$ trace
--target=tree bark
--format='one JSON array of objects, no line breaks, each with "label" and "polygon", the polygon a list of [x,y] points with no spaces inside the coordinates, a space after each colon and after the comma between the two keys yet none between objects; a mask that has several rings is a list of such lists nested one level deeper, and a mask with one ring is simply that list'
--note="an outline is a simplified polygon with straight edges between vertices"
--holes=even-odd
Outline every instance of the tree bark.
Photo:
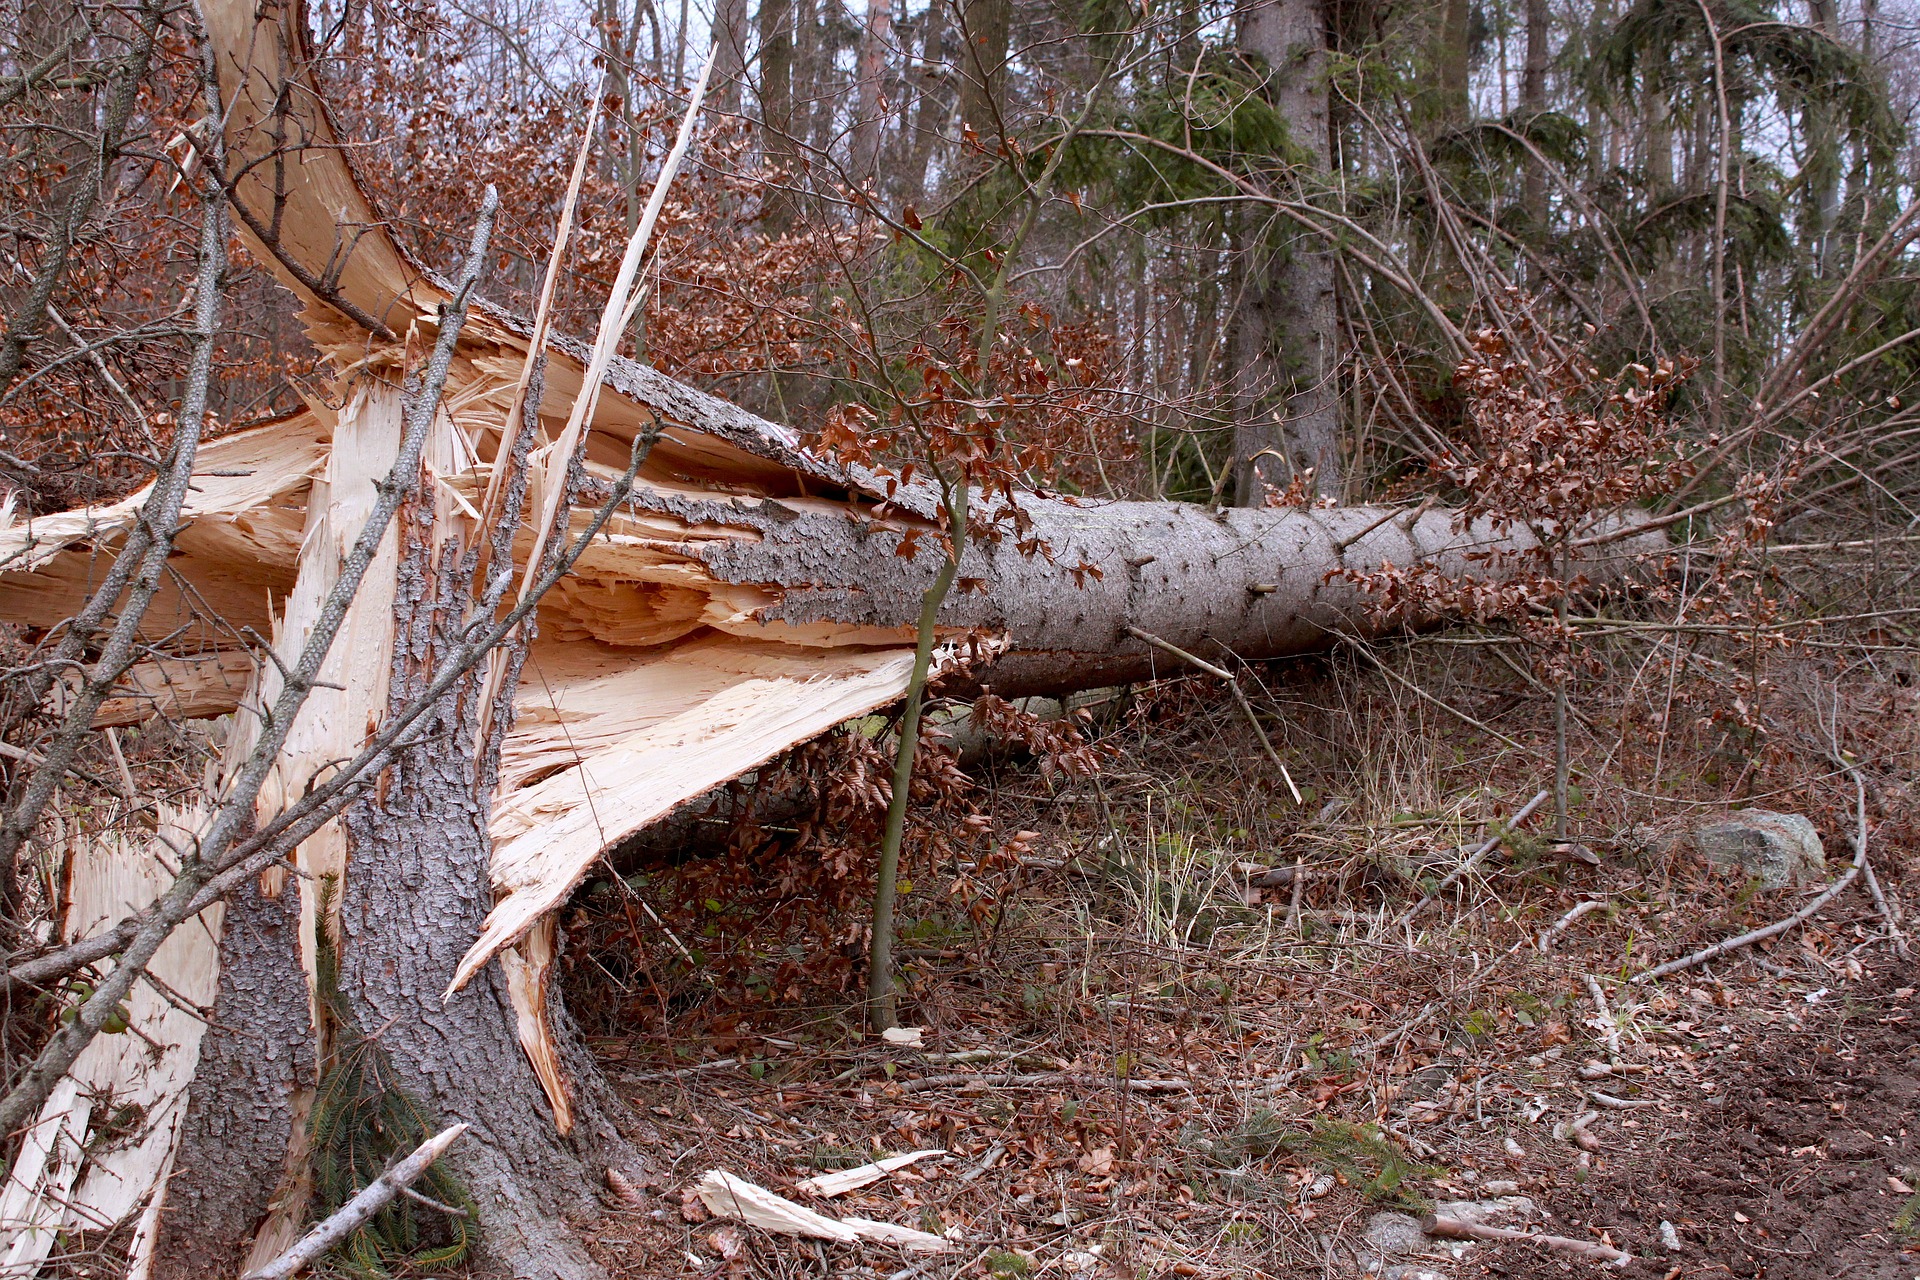
[{"label": "tree bark", "polygon": [[790,227],[795,207],[793,187],[799,181],[797,148],[795,143],[794,88],[795,53],[794,28],[794,0],[761,0],[758,13],[760,130],[763,156],[768,167],[782,171],[765,195],[765,223],[776,235]]},{"label": "tree bark", "polygon": [[295,894],[270,896],[254,883],[229,900],[220,945],[219,989],[188,1095],[188,1107],[170,1181],[151,1273],[155,1280],[183,1280],[240,1274],[275,1199],[304,1176],[305,1169],[287,1170],[289,1150],[306,1151],[298,1135],[306,1120],[315,1083],[315,1046],[306,981],[300,964],[299,907]]},{"label": "tree bark", "polygon": [[[1264,659],[1322,650],[1339,641],[1429,619],[1416,615],[1382,618],[1368,594],[1341,573],[1428,564],[1453,577],[1498,579],[1514,571],[1501,557],[1526,552],[1535,544],[1521,531],[1500,534],[1484,521],[1458,529],[1448,511],[1405,512],[1375,507],[1216,510],[1173,502],[1100,502],[1025,499],[1019,507],[1046,553],[1023,555],[1012,538],[972,543],[939,620],[949,634],[976,633],[1004,638],[1004,649],[975,668],[974,680],[1008,696],[1063,692],[1161,675],[1176,669],[1127,632],[1135,627],[1202,656]],[[915,625],[922,596],[944,559],[934,549],[903,559],[894,536],[860,530],[840,515],[674,505],[680,518],[712,527],[722,521],[755,531],[753,538],[709,539],[700,554],[715,579],[767,590],[772,600],[750,624],[776,634],[829,627],[905,637]],[[1575,565],[1594,580],[1614,580],[1650,544],[1642,539]]]},{"label": "tree bark", "polygon": [[[471,1125],[451,1162],[477,1209],[483,1250],[518,1275],[596,1276],[579,1233],[607,1167],[636,1168],[640,1155],[614,1122],[622,1114],[542,982],[553,960],[552,915],[607,846],[782,751],[905,692],[920,601],[942,561],[930,493],[809,455],[791,432],[627,361],[613,365],[577,466],[590,476],[568,525],[582,539],[568,578],[543,602],[538,714],[511,725],[522,646],[500,651],[506,677],[480,734],[481,672],[456,680],[426,707],[423,733],[344,814],[342,856],[321,863],[316,836],[300,847],[301,871],[340,874],[338,994],[358,1037],[378,1044],[390,1083],[436,1122]],[[1151,503],[1090,503],[1028,495],[977,509],[976,523],[1021,535],[969,544],[938,623],[956,647],[941,659],[953,678],[1013,694],[1127,680],[1167,669],[1130,627],[1204,656],[1277,657],[1416,618],[1381,619],[1344,571],[1427,562],[1450,574],[1497,577],[1509,571],[1487,553],[1528,548],[1525,538],[1435,512],[1405,514],[1379,508],[1227,510]],[[479,539],[500,568],[534,540],[523,524],[524,455],[486,461],[531,352],[525,325],[477,308],[463,329],[443,411],[405,421],[432,427],[421,486],[362,583],[325,720],[289,735],[279,761],[287,804],[405,708],[418,705],[437,660],[460,643],[475,603]],[[359,532],[348,511],[394,453],[394,377],[412,362],[404,342],[376,342],[315,306],[311,335],[346,371],[328,409],[209,445],[173,568],[203,598],[299,632],[300,611],[339,571],[338,542]],[[245,1060],[254,1045],[212,1036],[193,1089],[181,1168],[204,1174],[202,1190],[176,1186],[164,1255],[177,1275],[225,1262],[262,1213],[262,1189],[280,1180],[275,1141],[300,1132],[299,1095],[311,1073],[301,1037],[320,914],[243,896],[235,902],[215,1016],[279,1045],[270,1064]],[[306,151],[277,207],[310,272],[336,253],[343,205],[362,231],[339,266],[336,310],[440,327],[454,353],[438,286],[407,262],[336,150]],[[38,521],[0,584],[0,615],[27,621],[24,601],[53,623],[100,547],[125,534],[128,508]],[[298,37],[297,9],[262,16],[244,0],[222,0],[212,26],[228,77],[241,76],[228,118],[239,164],[273,103],[307,111],[312,95],[280,92],[265,23]],[[1276,101],[1318,121],[1325,163],[1324,40],[1305,0],[1284,0],[1314,21],[1258,36],[1272,50]],[[579,345],[555,339],[520,426],[566,420],[590,364]],[[497,529],[483,529],[464,493],[482,493],[492,464],[509,477]],[[763,34],[783,36],[791,0],[766,0]],[[639,470],[623,473],[637,436],[664,428]],[[315,438],[329,440],[328,466],[315,481]],[[324,113],[296,121],[324,139]]]},{"label": "tree bark", "polygon": [[[352,859],[341,908],[342,989],[361,1029],[378,1029],[395,1084],[444,1124],[464,1120],[473,1130],[449,1159],[479,1211],[482,1250],[517,1275],[597,1276],[578,1228],[598,1215],[596,1191],[610,1165],[636,1170],[638,1159],[597,1104],[605,1094],[591,1075],[575,1078],[574,1129],[564,1137],[556,1131],[554,1112],[515,1035],[516,1016],[497,965],[447,1001],[441,995],[491,903],[487,798],[475,785],[476,765],[499,749],[474,743],[477,679],[452,689],[435,704],[428,738],[393,767],[386,787],[346,815]],[[432,577],[432,541],[418,530],[402,568],[401,636],[392,685],[396,707],[420,693],[445,617],[458,618],[467,593]]]},{"label": "tree bark", "polygon": [[[1547,74],[1551,56],[1551,11],[1547,0],[1526,0],[1526,39],[1520,104],[1524,127],[1531,127],[1532,122],[1547,111]],[[1530,154],[1526,163],[1523,197],[1524,206],[1536,234],[1544,233],[1547,216],[1546,175],[1540,161]]]},{"label": "tree bark", "polygon": [[736,115],[741,109],[743,83],[746,77],[746,56],[748,17],[746,0],[719,0],[715,16],[713,34],[715,64],[713,78],[713,101],[718,112]]},{"label": "tree bark", "polygon": [[917,198],[925,192],[931,157],[950,116],[951,104],[946,65],[946,46],[948,27],[948,0],[932,0],[922,20],[924,24],[917,78],[919,95],[906,148],[907,162],[901,179],[908,199]]},{"label": "tree bark", "polygon": [[1434,59],[1435,89],[1427,96],[1429,113],[1434,124],[1444,128],[1464,124],[1471,116],[1470,83],[1470,47],[1472,11],[1470,0],[1444,0],[1440,13],[1436,55]]},{"label": "tree bark", "polygon": [[881,100],[893,41],[892,24],[892,0],[868,0],[865,20],[858,52],[858,90],[851,138],[850,175],[857,184],[873,179],[879,158],[881,129],[887,114]]},{"label": "tree bark", "polygon": [[[1231,339],[1236,418],[1235,445],[1237,500],[1243,507],[1263,504],[1269,487],[1283,491],[1296,479],[1311,474],[1308,492],[1336,496],[1342,487],[1333,249],[1313,235],[1262,227],[1250,236],[1239,257],[1239,294]],[[1326,14],[1321,0],[1255,0],[1240,12],[1240,44],[1265,64],[1267,94],[1288,127],[1292,159],[1309,196],[1327,175],[1331,155]]]},{"label": "tree bark", "polygon": [[960,109],[962,122],[973,129],[983,145],[991,150],[1004,129],[1006,65],[1009,53],[1011,0],[960,0],[962,50],[955,61],[960,81]]}]

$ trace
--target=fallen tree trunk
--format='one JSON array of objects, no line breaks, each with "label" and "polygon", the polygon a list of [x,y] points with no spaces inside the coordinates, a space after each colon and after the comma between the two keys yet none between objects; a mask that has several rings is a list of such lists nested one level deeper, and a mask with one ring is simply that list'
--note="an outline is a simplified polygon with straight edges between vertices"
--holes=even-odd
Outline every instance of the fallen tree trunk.
[{"label": "fallen tree trunk", "polygon": [[[380,1040],[393,1087],[436,1122],[473,1126],[450,1160],[478,1207],[481,1245],[515,1272],[587,1277],[597,1270],[565,1221],[592,1215],[595,1172],[636,1163],[608,1094],[567,1034],[547,979],[558,943],[551,918],[602,851],[718,785],[907,690],[920,597],[939,566],[931,497],[806,453],[792,433],[641,366],[616,360],[587,428],[582,487],[565,523],[578,536],[621,485],[636,438],[659,431],[625,498],[538,611],[538,640],[500,655],[507,691],[489,728],[479,672],[427,700],[425,678],[483,592],[471,556],[491,539],[522,564],[537,542],[516,496],[502,534],[480,518],[497,475],[525,479],[500,449],[532,352],[525,325],[478,309],[465,322],[406,517],[379,547],[318,685],[295,721],[254,818],[266,825],[416,701],[430,701],[418,736],[345,813],[292,851],[295,878],[269,872],[222,933],[217,911],[200,918],[190,970],[219,1025],[225,1009],[271,1011],[271,1038],[298,1067],[248,1070],[242,1042],[187,1036],[149,1105],[150,1127],[90,1179],[51,1157],[7,1187],[46,1237],[100,1213],[141,1215],[135,1262],[159,1275],[206,1274],[281,1253],[309,1218],[307,1132],[338,1023]],[[147,708],[179,715],[255,717],[284,666],[235,643],[246,627],[297,653],[399,445],[401,395],[448,292],[407,260],[354,180],[307,71],[299,6],[260,11],[243,0],[208,0],[205,19],[219,60],[234,199],[256,254],[308,301],[310,331],[341,380],[303,414],[203,446],[164,596],[143,619],[152,654],[98,721],[124,724]],[[1020,554],[1013,539],[967,546],[958,589],[941,612],[943,670],[1008,695],[1114,683],[1169,669],[1130,627],[1207,656],[1280,657],[1385,626],[1341,570],[1426,561],[1458,575],[1501,573],[1487,554],[1528,544],[1437,512],[1373,508],[1237,510],[1019,497],[1042,554]],[[0,530],[0,616],[48,630],[73,612],[128,529],[140,498]],[[560,438],[589,364],[579,346],[557,341],[525,412],[526,436]],[[33,1132],[47,1152],[63,1149],[85,1098],[70,1089],[50,1100]],[[109,936],[159,890],[142,884],[69,928]],[[1590,577],[1616,573],[1636,544],[1583,564]],[[167,1197],[167,1169],[193,1170],[192,1193]],[[148,849],[92,850],[92,858],[151,862]],[[210,1069],[181,1096],[199,1051]],[[84,1194],[96,1182],[114,1190],[99,1206]]]}]

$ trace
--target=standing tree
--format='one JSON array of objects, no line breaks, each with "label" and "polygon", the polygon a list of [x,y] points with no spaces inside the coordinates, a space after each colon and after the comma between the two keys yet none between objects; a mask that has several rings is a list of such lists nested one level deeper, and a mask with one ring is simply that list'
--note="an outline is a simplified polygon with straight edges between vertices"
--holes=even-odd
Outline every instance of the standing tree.
[{"label": "standing tree", "polygon": [[[1337,495],[1342,484],[1334,249],[1324,236],[1276,218],[1271,226],[1257,221],[1242,244],[1232,331],[1232,374],[1236,405],[1234,458],[1240,505],[1261,505],[1269,487],[1281,490],[1310,474],[1312,492]],[[1240,46],[1262,71],[1265,93],[1285,127],[1284,153],[1271,159],[1286,171],[1284,186],[1308,201],[1326,186],[1332,159],[1327,15],[1321,0],[1254,0],[1238,12]]]}]

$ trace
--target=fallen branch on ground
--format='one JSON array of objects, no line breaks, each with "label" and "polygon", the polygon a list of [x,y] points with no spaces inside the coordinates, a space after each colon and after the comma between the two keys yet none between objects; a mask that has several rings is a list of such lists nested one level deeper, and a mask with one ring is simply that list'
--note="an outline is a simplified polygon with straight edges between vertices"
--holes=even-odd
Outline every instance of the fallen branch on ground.
[{"label": "fallen branch on ground", "polygon": [[243,1280],[286,1280],[320,1260],[419,1178],[466,1132],[468,1126],[463,1123],[451,1126],[418,1146],[412,1153],[374,1181],[280,1256],[250,1273]]},{"label": "fallen branch on ground", "polygon": [[[1202,671],[1223,681],[1249,724],[1253,727],[1266,755],[1280,770],[1297,806],[1304,804],[1304,800],[1286,765],[1277,752],[1249,700],[1232,673],[1137,627],[1129,626],[1125,630],[1135,638],[1184,661]],[[1355,538],[1380,526],[1388,516],[1374,523]]]},{"label": "fallen branch on ground", "polygon": [[1589,912],[1600,908],[1606,905],[1602,899],[1588,899],[1579,903],[1556,921],[1554,925],[1540,935],[1538,946],[1541,951],[1550,951],[1556,938],[1572,924]]},{"label": "fallen branch on ground", "polygon": [[1594,975],[1584,975],[1584,983],[1603,1023],[1601,1028],[1610,1054],[1616,1058],[1621,1054],[1621,1046],[1618,1022],[1613,1013],[1601,984]]},{"label": "fallen branch on ground", "polygon": [[1846,872],[1815,898],[1794,913],[1778,921],[1637,974],[1629,981],[1640,984],[1707,963],[1722,956],[1785,932],[1812,917],[1860,877],[1867,864],[1867,822],[1864,784],[1856,771],[1849,769],[1854,779],[1857,792],[1857,829],[1855,837],[1855,858]]},{"label": "fallen branch on ground", "polygon": [[979,1074],[953,1073],[930,1076],[902,1082],[902,1090],[908,1094],[935,1088],[979,1086],[992,1087],[1036,1087],[1072,1084],[1113,1084],[1136,1093],[1190,1091],[1191,1084],[1185,1079],[1127,1079],[1088,1073],[1053,1072],[1035,1074],[1001,1073]]},{"label": "fallen branch on ground", "polygon": [[[1395,922],[1396,927],[1410,922],[1437,900],[1438,896],[1474,869],[1480,861],[1500,846],[1506,837],[1504,832],[1490,838],[1475,850],[1462,865],[1442,879],[1432,890],[1400,916]],[[1540,790],[1506,824],[1507,831],[1515,829],[1551,797],[1551,790]]]},{"label": "fallen branch on ground", "polygon": [[1635,1261],[1633,1254],[1606,1245],[1548,1234],[1501,1228],[1479,1223],[1428,1215],[1421,1219],[1421,1229],[1428,1234],[1447,1238],[1502,1242],[1507,1241],[1523,1241],[1538,1244],[1556,1251],[1624,1267]]}]

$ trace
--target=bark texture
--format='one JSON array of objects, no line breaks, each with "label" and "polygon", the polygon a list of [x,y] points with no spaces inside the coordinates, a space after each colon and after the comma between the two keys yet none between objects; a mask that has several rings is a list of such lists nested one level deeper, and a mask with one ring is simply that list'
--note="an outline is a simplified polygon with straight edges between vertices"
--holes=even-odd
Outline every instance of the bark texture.
[{"label": "bark texture", "polygon": [[[1336,368],[1337,356],[1333,252],[1323,239],[1278,225],[1255,235],[1243,248],[1238,308],[1231,337],[1236,399],[1236,479],[1240,505],[1260,505],[1267,485],[1282,490],[1311,469],[1311,493],[1338,494],[1341,486]],[[1309,192],[1323,180],[1330,163],[1327,16],[1322,0],[1253,0],[1240,13],[1240,46],[1266,66],[1268,96],[1288,127],[1291,161]]]},{"label": "bark texture", "polygon": [[306,980],[299,959],[299,906],[296,894],[266,895],[256,882],[229,899],[221,941],[218,996],[201,1046],[161,1221],[151,1274],[155,1280],[187,1280],[240,1273],[286,1169],[287,1154],[315,1083],[314,1039]]},{"label": "bark texture", "polygon": [[719,0],[715,13],[713,35],[713,56],[715,60],[713,79],[713,94],[716,110],[727,114],[737,114],[741,108],[743,83],[746,76],[749,16],[745,0]]},{"label": "bark texture", "polygon": [[[488,732],[479,731],[482,675],[455,681],[425,710],[424,733],[344,815],[345,859],[302,869],[341,870],[337,978],[320,982],[330,1023],[378,1044],[383,1078],[437,1123],[471,1125],[451,1162],[478,1211],[481,1249],[514,1275],[596,1276],[580,1235],[608,1166],[636,1168],[639,1154],[612,1119],[621,1112],[551,996],[552,916],[607,846],[835,724],[905,694],[922,594],[940,567],[928,490],[891,491],[883,480],[805,453],[793,433],[628,361],[615,361],[564,488],[546,489],[574,535],[597,529],[540,610],[539,671],[526,686],[515,678],[532,630],[508,647]],[[1342,571],[1427,561],[1454,575],[1508,573],[1491,553],[1526,541],[1438,513],[1086,503],[1026,496],[974,519],[1039,541],[1042,554],[1021,555],[1015,536],[969,546],[938,627],[989,655],[968,677],[1008,695],[1129,680],[1167,666],[1129,627],[1206,656],[1277,657],[1409,619],[1381,620]],[[478,308],[433,367],[450,375],[442,411],[405,419],[435,483],[418,492],[354,606],[367,659],[342,684],[340,737],[312,761],[349,756],[381,717],[417,702],[438,659],[455,649],[476,599],[477,543],[490,535],[494,567],[538,559],[544,540],[523,521],[524,451],[511,466],[497,530],[472,513],[494,476],[482,470],[532,358],[549,363],[527,392],[524,426],[567,423],[593,365],[574,342],[533,353],[525,326]],[[174,1274],[221,1274],[278,1181],[313,1068],[303,953],[321,936],[264,899],[237,902],[217,994],[221,1024],[271,1040],[211,1038],[194,1089],[165,1256]],[[443,288],[407,261],[337,150],[299,59],[299,6],[265,12],[242,0],[206,0],[227,88],[234,163],[266,174],[270,124],[287,118],[316,140],[278,192],[243,184],[243,194],[283,212],[281,278],[338,314],[442,325]],[[188,515],[208,541],[170,565],[205,601],[210,580],[249,583],[214,602],[299,632],[299,607],[338,572],[336,547],[288,518],[304,497],[312,517],[365,489],[350,473],[371,452],[364,407],[276,424],[209,452],[265,449],[258,466],[214,468]],[[1277,418],[1276,485],[1313,466],[1322,485],[1334,479],[1330,261],[1322,245],[1284,244],[1250,298],[1240,339]],[[1264,55],[1305,171],[1327,162],[1324,15],[1317,0],[1275,0],[1245,13],[1247,45]],[[41,521],[31,565],[0,580],[0,613],[22,617],[16,595],[52,610],[86,583],[86,560],[119,523]],[[768,147],[784,146],[795,120],[794,0],[761,7]],[[314,307],[309,334],[341,370],[397,379],[412,364],[403,343],[379,341]],[[1007,0],[975,0],[961,9],[983,88],[1005,61]],[[303,282],[335,259],[344,218],[357,232],[325,298]],[[296,788],[314,775],[289,741],[280,758]],[[1618,558],[1581,565],[1594,578],[1617,571]],[[632,494],[602,511],[600,501],[631,478]],[[662,430],[641,462],[628,447]]]},{"label": "bark texture", "polygon": [[[759,62],[758,98],[760,107],[762,152],[767,163],[787,175],[779,181],[790,189],[799,181],[794,112],[795,43],[794,38],[794,0],[761,0],[758,12]],[[796,209],[792,191],[770,185],[765,198],[765,222],[776,234],[790,226]]]},{"label": "bark texture", "polygon": [[961,31],[965,44],[955,61],[960,83],[959,104],[963,123],[973,128],[984,144],[1000,136],[1003,126],[1004,89],[1009,48],[1011,20],[1011,0],[960,0]]},{"label": "bark texture", "polygon": [[882,102],[886,69],[893,51],[892,0],[869,0],[858,52],[858,95],[852,135],[850,176],[858,183],[872,178],[877,168],[880,132],[886,115]]},{"label": "bark texture", "polygon": [[[638,1158],[600,1107],[609,1096],[586,1055],[568,1045],[576,1092],[573,1130],[563,1138],[556,1130],[554,1112],[516,1037],[515,1018],[501,970],[494,965],[448,1000],[441,995],[491,905],[489,803],[498,740],[476,742],[478,673],[435,702],[425,738],[390,770],[386,786],[346,813],[351,862],[341,902],[341,989],[360,1028],[378,1033],[395,1085],[444,1124],[463,1120],[473,1128],[450,1159],[479,1211],[481,1250],[516,1275],[570,1278],[602,1274],[585,1250],[577,1225],[598,1215],[597,1188],[610,1165],[637,1168]],[[471,599],[472,559],[457,555],[457,542],[437,543],[426,513],[417,511],[399,573],[390,702],[395,709],[419,698],[450,628],[457,626]]]},{"label": "bark texture", "polygon": [[[1429,563],[1452,575],[1500,578],[1533,542],[1520,530],[1501,535],[1485,522],[1458,528],[1448,512],[1398,513],[1378,507],[1211,510],[1187,504],[1139,502],[1089,503],[1031,499],[1020,504],[1048,553],[1023,556],[1010,538],[968,548],[958,588],[942,608],[941,625],[1004,637],[1007,647],[977,677],[1006,696],[1062,692],[1146,677],[1170,669],[1167,658],[1127,634],[1131,626],[1203,655],[1263,659],[1323,649],[1345,636],[1378,634],[1384,627],[1425,620],[1378,617],[1368,596],[1341,572]],[[771,586],[779,600],[759,615],[766,622],[868,627],[904,633],[914,625],[922,595],[941,561],[930,549],[910,560],[897,555],[898,533],[768,503],[761,511],[732,513],[665,503],[689,518],[744,519],[761,538],[716,540],[702,552],[709,571],[723,581]],[[1629,540],[1578,565],[1594,581],[1613,581],[1656,540]]]}]

